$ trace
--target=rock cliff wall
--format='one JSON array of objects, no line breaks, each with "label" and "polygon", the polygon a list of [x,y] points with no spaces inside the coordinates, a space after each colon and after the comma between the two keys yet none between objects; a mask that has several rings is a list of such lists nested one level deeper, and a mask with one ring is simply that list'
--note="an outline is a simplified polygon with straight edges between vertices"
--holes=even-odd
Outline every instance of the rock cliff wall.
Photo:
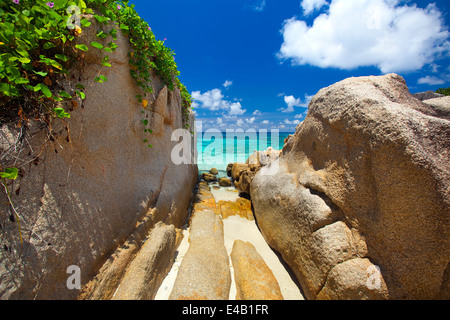
[{"label": "rock cliff wall", "polygon": [[[75,299],[80,291],[67,288],[68,266],[76,266],[80,270],[82,286],[92,279],[103,266],[115,258],[113,253],[127,241],[135,247],[129,253],[129,258],[135,254],[152,228],[159,222],[180,227],[185,222],[198,172],[196,165],[175,165],[171,159],[172,148],[179,142],[171,140],[173,131],[185,127],[180,94],[179,90],[170,91],[156,75],[152,79],[153,95],[146,97],[150,103],[145,110],[135,97],[141,93],[130,75],[128,60],[129,40],[119,32],[116,52],[109,54],[112,68],[101,67],[102,55],[93,49],[86,53],[83,67],[72,70],[68,87],[72,81],[86,86],[86,100],[71,111],[71,119],[53,119],[51,133],[32,121],[20,143],[18,139],[25,129],[3,125],[1,129],[1,150],[7,151],[8,157],[2,160],[20,166],[20,177],[10,185],[13,205],[21,217],[22,245],[20,240],[17,223],[8,220],[12,209],[3,193],[0,200],[2,245],[0,272],[0,299]],[[84,30],[80,42],[98,41],[95,36],[97,26],[94,20],[92,25]],[[109,78],[106,83],[97,83],[92,80],[101,73]],[[143,119],[148,119],[153,135],[144,132]],[[190,128],[194,129],[194,116],[191,111],[189,120]],[[115,277],[121,279],[125,270],[116,270]],[[93,284],[85,297],[94,297]],[[19,154],[11,152],[16,150],[19,143],[22,149]],[[130,259],[124,259],[123,269],[128,265]],[[195,155],[195,143],[192,143],[191,153]],[[101,293],[96,298],[111,298]],[[154,148],[147,147],[150,142]]]}]

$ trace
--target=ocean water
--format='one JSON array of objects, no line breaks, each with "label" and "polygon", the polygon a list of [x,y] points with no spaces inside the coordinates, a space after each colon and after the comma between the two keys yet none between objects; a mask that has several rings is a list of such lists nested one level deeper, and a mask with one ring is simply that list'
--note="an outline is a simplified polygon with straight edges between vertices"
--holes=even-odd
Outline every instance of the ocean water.
[{"label": "ocean water", "polygon": [[230,133],[210,130],[210,131],[197,133],[198,167],[200,173],[207,172],[212,168],[218,169],[219,173],[219,177],[226,176],[226,168],[229,163],[240,162],[245,163],[249,156],[256,151],[263,151],[270,147],[279,150],[283,148],[285,139],[292,133],[260,130],[261,131],[234,132]]}]

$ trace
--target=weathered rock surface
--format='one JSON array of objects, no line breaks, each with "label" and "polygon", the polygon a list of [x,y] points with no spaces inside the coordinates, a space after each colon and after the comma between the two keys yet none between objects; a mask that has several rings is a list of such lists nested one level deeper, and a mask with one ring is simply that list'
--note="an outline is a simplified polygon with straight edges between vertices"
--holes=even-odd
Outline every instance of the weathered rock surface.
[{"label": "weathered rock surface", "polygon": [[218,207],[217,209],[216,201],[209,187],[207,182],[201,181],[199,185],[197,192],[194,199],[193,210],[194,213],[206,210],[211,210],[215,212],[218,212]]},{"label": "weathered rock surface", "polygon": [[203,173],[202,175],[202,179],[206,182],[213,182],[217,181],[217,177],[214,175],[210,173]]},{"label": "weathered rock surface", "polygon": [[427,92],[422,92],[414,94],[412,95],[416,98],[422,101],[428,100],[431,99],[443,97],[444,95],[437,93],[433,91],[425,91]]},{"label": "weathered rock surface", "polygon": [[219,179],[219,186],[224,187],[231,187],[232,183],[231,185],[231,180],[227,178],[224,177]]},{"label": "weathered rock surface", "polygon": [[[251,197],[259,227],[269,244],[280,253],[292,269],[309,299],[424,299],[450,297],[449,281],[450,241],[449,227],[450,211],[450,104],[425,104],[411,96],[403,78],[393,73],[379,77],[350,78],[322,90],[311,100],[308,115],[293,137],[288,140],[278,161],[260,170],[251,183]],[[380,267],[380,274],[370,273]]]},{"label": "weathered rock surface", "polygon": [[229,163],[227,166],[226,170],[227,174],[228,177],[232,177],[232,168],[234,164],[235,163]]},{"label": "weathered rock surface", "polygon": [[251,184],[256,174],[262,167],[267,166],[276,161],[280,157],[281,150],[276,150],[271,147],[264,151],[256,151],[248,158],[246,162],[246,166],[241,164],[237,163],[232,166],[232,171],[234,167],[232,175],[235,182],[235,186],[239,191],[243,195],[251,196]]},{"label": "weathered rock surface", "polygon": [[251,201],[244,198],[240,198],[235,201],[219,201],[218,206],[220,215],[222,219],[226,219],[231,216],[239,216],[248,220],[253,221],[254,217],[253,212],[251,206]]},{"label": "weathered rock surface", "polygon": [[229,266],[229,258],[224,243],[223,222],[215,212],[209,210],[196,212],[192,218],[191,223],[189,240],[190,244],[188,251],[182,260],[174,286],[169,298],[171,300],[228,300],[231,283],[231,276]]},{"label": "weathered rock surface", "polygon": [[243,172],[249,169],[249,165],[248,164],[240,163],[234,163],[231,170],[231,176],[233,180],[238,181],[239,181],[240,176],[242,173]]},{"label": "weathered rock surface", "polygon": [[236,296],[236,300],[283,300],[279,285],[275,277],[270,269],[256,250],[254,246],[250,243],[239,240],[236,240],[233,245],[231,256],[233,266],[237,292]]},{"label": "weathered rock surface", "polygon": [[167,226],[160,221],[151,232],[149,236],[136,256],[130,264],[116,292],[113,297],[113,300],[153,300],[159,287],[170,269],[172,265],[176,248],[176,241],[177,235],[174,225]]},{"label": "weathered rock surface", "polygon": [[209,173],[214,175],[218,175],[218,170],[216,168],[212,168]]},{"label": "weathered rock surface", "polygon": [[[159,221],[180,226],[184,224],[198,174],[196,165],[175,165],[171,160],[171,152],[176,143],[171,140],[172,131],[184,127],[179,89],[170,92],[158,76],[154,76],[151,83],[154,93],[145,97],[150,103],[142,116],[142,105],[136,98],[136,94],[142,94],[129,72],[128,55],[130,51],[129,40],[119,32],[117,39],[118,50],[109,54],[111,68],[100,67],[104,55],[99,49],[86,52],[85,70],[70,70],[76,80],[86,87],[86,100],[71,112],[71,119],[66,119],[70,134],[62,121],[55,119],[52,124],[53,136],[49,141],[48,131],[31,123],[25,137],[27,142],[20,156],[23,160],[3,159],[2,165],[14,164],[21,168],[21,175],[14,183],[14,191],[12,200],[23,213],[21,224],[24,243],[20,244],[16,224],[2,225],[2,242],[13,250],[0,252],[0,299],[75,299],[80,291],[69,290],[66,284],[68,278],[67,267],[74,265],[80,268],[82,286],[91,280],[100,269],[110,271],[99,276],[85,297],[109,299],[122,277],[129,260],[140,249],[140,242],[133,244],[133,248],[122,246],[142,221],[146,220],[144,230],[138,238],[144,240],[150,230]],[[0,149],[5,150],[15,144],[21,129],[2,125]],[[92,17],[92,24],[79,38],[80,43],[103,42],[95,36],[100,27]],[[8,217],[11,208],[5,204],[6,199],[1,195],[0,204],[1,216]],[[151,137],[144,131],[142,121],[147,116],[154,133]],[[91,81],[100,73],[108,77],[108,81],[102,84]],[[95,290],[109,282],[106,295]],[[143,139],[149,139],[153,149],[143,143]],[[190,127],[194,129],[194,118],[191,113]],[[197,143],[192,143],[193,153]]]}]

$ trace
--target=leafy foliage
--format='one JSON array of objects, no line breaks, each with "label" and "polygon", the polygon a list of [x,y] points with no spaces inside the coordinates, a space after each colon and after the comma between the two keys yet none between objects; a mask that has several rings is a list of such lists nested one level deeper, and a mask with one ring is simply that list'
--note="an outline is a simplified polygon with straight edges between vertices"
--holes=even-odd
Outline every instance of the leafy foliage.
[{"label": "leafy foliage", "polygon": [[435,92],[441,94],[442,94],[446,96],[450,96],[450,87],[448,88],[440,88]]},{"label": "leafy foliage", "polygon": [[[51,2],[44,0],[5,0],[0,3],[0,120],[5,121],[19,120],[19,126],[22,121],[26,121],[31,117],[37,118],[50,114],[59,118],[69,118],[69,114],[60,107],[59,102],[86,98],[83,85],[79,84],[69,93],[59,84],[60,80],[68,75],[70,67],[89,50],[103,50],[106,54],[102,61],[103,67],[111,67],[107,53],[113,52],[117,47],[116,41],[118,29],[129,36],[132,50],[129,54],[130,62],[130,72],[138,86],[142,88],[144,95],[153,91],[150,85],[152,71],[159,75],[172,91],[176,86],[180,89],[183,102],[183,111],[186,116],[191,103],[191,97],[185,86],[181,84],[178,78],[179,74],[172,50],[164,45],[164,41],[157,40],[147,22],[143,21],[134,9],[134,5],[129,5],[128,1],[100,0],[55,0]],[[90,21],[84,17],[89,13],[101,24],[109,24],[115,26],[109,33],[101,30],[97,33],[98,40],[110,37],[114,40],[105,46],[97,41],[90,42],[90,47],[84,44],[76,44],[76,37],[82,33],[82,29],[90,26]],[[81,13],[80,28],[68,28],[68,24],[74,12],[68,10],[69,6],[76,6]],[[107,81],[106,76],[100,75],[93,80],[100,83]],[[137,98],[143,103],[142,95]]]}]

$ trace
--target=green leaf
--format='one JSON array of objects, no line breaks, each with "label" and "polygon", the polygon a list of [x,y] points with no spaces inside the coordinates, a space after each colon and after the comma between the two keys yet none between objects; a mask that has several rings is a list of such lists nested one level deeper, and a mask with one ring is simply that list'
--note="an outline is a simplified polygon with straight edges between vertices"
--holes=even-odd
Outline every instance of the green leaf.
[{"label": "green leaf", "polygon": [[83,45],[76,45],[75,47],[80,50],[84,51],[88,51],[88,47],[86,45],[82,44]]},{"label": "green leaf", "polygon": [[11,87],[9,84],[5,83],[0,83],[0,92],[5,95],[8,96],[10,96],[11,92],[10,93]]},{"label": "green leaf", "polygon": [[75,94],[79,96],[83,101],[86,97],[85,93],[80,91],[75,91]]},{"label": "green leaf", "polygon": [[52,97],[52,93],[51,92],[47,86],[44,84],[42,83],[37,85],[41,87],[39,88],[44,95],[44,96],[48,98]]},{"label": "green leaf", "polygon": [[46,72],[35,71],[33,70],[34,73],[39,75],[43,77],[47,76],[48,73]]},{"label": "green leaf", "polygon": [[32,61],[28,58],[22,57],[23,58],[19,58],[19,61],[22,63],[26,64],[31,62]]},{"label": "green leaf", "polygon": [[55,108],[53,109],[56,114],[57,117],[62,118],[70,118],[70,114],[66,112],[65,111],[63,108]]},{"label": "green leaf", "polygon": [[94,81],[101,83],[106,82],[108,80],[107,77],[106,77],[102,75],[99,75],[101,76],[95,78]]},{"label": "green leaf", "polygon": [[145,127],[146,126],[147,126],[149,122],[147,119],[146,119],[142,120],[142,121]]},{"label": "green leaf", "polygon": [[60,91],[59,94],[60,97],[71,99],[73,97],[65,91]]},{"label": "green leaf", "polygon": [[68,57],[66,55],[60,54],[55,54],[55,56],[56,58],[65,62],[69,61],[68,60]]},{"label": "green leaf", "polygon": [[12,168],[6,168],[4,172],[0,172],[0,177],[7,179],[15,180],[18,176],[18,169],[14,167]]},{"label": "green leaf", "polygon": [[45,42],[43,46],[44,49],[46,50],[56,47],[56,46],[54,43],[50,42]]},{"label": "green leaf", "polygon": [[84,28],[88,27],[92,24],[91,23],[90,21],[86,19],[82,19],[81,22],[81,26]]},{"label": "green leaf", "polygon": [[95,41],[92,41],[91,43],[91,47],[92,46],[101,50],[102,49],[105,47],[101,44]]},{"label": "green leaf", "polygon": [[28,84],[29,82],[29,80],[25,78],[18,78],[14,80],[15,84],[19,85],[20,84]]}]

